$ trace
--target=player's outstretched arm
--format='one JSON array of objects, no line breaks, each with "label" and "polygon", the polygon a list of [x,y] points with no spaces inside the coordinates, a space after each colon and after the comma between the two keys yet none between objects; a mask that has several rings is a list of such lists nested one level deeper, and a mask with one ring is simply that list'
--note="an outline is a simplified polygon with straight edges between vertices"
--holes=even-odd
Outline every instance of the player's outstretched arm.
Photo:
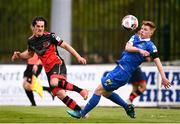
[{"label": "player's outstretched arm", "polygon": [[170,81],[166,78],[163,67],[162,66],[161,62],[159,58],[155,58],[154,61],[157,67],[162,79],[162,84],[160,85],[163,85],[166,89],[170,87],[171,86]]},{"label": "player's outstretched arm", "polygon": [[16,51],[15,50],[11,58],[12,61],[15,61],[19,59],[28,59],[32,57],[34,53],[35,52],[33,52],[26,50],[24,52]]}]

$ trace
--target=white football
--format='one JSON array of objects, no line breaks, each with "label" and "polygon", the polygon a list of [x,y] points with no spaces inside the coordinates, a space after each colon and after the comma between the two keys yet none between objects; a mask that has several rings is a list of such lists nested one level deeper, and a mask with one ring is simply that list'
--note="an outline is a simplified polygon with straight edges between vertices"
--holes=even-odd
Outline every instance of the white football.
[{"label": "white football", "polygon": [[135,16],[131,15],[125,15],[127,16],[123,17],[122,22],[122,27],[127,30],[131,31],[135,30],[138,26],[138,20]]}]

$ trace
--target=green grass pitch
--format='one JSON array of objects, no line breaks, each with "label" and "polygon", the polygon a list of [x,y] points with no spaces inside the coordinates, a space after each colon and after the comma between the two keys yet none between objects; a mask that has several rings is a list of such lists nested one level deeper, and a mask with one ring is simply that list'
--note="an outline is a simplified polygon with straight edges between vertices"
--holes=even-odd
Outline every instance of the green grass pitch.
[{"label": "green grass pitch", "polygon": [[0,123],[180,123],[180,110],[178,109],[170,109],[150,108],[136,108],[136,118],[132,119],[127,116],[125,112],[122,108],[114,107],[97,107],[90,112],[89,114],[89,118],[85,119],[75,119],[71,117],[66,113],[67,107],[53,106],[40,106],[36,107],[26,106],[0,106]]}]

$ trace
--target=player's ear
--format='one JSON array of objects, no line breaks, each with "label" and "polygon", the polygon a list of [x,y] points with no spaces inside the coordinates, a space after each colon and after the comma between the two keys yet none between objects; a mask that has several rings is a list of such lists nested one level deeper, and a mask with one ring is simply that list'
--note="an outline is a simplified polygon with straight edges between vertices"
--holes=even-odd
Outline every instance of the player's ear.
[{"label": "player's ear", "polygon": [[150,30],[150,36],[154,35],[153,34],[153,30]]},{"label": "player's ear", "polygon": [[153,28],[151,28],[151,29],[150,33],[151,31],[150,35],[152,36],[154,33],[155,29]]},{"label": "player's ear", "polygon": [[30,27],[33,32],[34,28],[34,27],[31,25]]}]

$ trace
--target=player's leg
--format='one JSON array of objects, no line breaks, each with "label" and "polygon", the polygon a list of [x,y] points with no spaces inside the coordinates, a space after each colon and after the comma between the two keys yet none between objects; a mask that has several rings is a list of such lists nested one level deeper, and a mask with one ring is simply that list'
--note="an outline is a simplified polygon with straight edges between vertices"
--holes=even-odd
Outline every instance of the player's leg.
[{"label": "player's leg", "polygon": [[35,102],[33,93],[31,89],[31,85],[28,81],[27,83],[27,78],[25,77],[24,76],[23,87],[27,96],[30,101],[32,106],[36,106],[36,103]]},{"label": "player's leg", "polygon": [[66,67],[63,63],[62,65],[55,65],[51,71],[49,74],[48,72],[48,74],[50,78],[50,82],[51,86],[62,88],[62,89],[67,90],[78,92],[85,100],[88,98],[88,90],[84,89],[81,88],[71,83],[66,80]]},{"label": "player's leg", "polygon": [[134,106],[131,104],[126,103],[117,93],[113,92],[110,94],[105,93],[107,94],[103,94],[103,96],[104,96],[113,102],[123,107],[125,110],[128,116],[132,117],[130,118],[135,118],[135,113]]},{"label": "player's leg", "polygon": [[130,102],[134,102],[132,101],[138,96],[142,94],[146,89],[146,78],[144,77],[146,77],[144,72],[142,72],[141,68],[137,68],[134,72],[130,80],[131,84],[132,82],[133,89],[130,95],[129,100]]},{"label": "player's leg", "polygon": [[55,98],[55,97],[52,93],[52,91],[50,87],[43,86],[43,90],[46,91],[51,95],[53,101]]},{"label": "player's leg", "polygon": [[[101,80],[102,84],[98,84],[100,85],[96,88],[95,92],[91,98],[85,106],[84,109],[79,112],[69,111],[67,111],[72,117],[79,118],[84,116],[90,111],[98,104],[101,97],[101,95],[102,95],[109,98],[112,101],[125,107],[125,109],[128,115],[133,118],[135,117],[134,107],[131,105],[129,106],[125,101],[120,98],[120,96],[114,93],[112,95],[111,91],[113,91],[117,89],[121,86],[122,86],[127,83],[118,83],[112,80],[115,78],[123,76],[125,79],[126,77],[126,76],[119,73],[119,67],[117,67],[107,75],[104,75]],[[113,77],[116,76],[118,77]],[[121,75],[118,75],[119,74]]]},{"label": "player's leg", "polygon": [[[83,109],[80,111],[74,111],[68,110],[67,113],[73,117],[78,118],[84,117],[86,115],[94,108],[96,107],[100,100],[102,93],[104,97],[105,95],[106,97],[107,98],[116,103],[124,107],[127,114],[129,116],[132,118],[135,118],[135,114],[134,107],[131,103],[131,105],[129,105],[123,100],[121,98],[118,94],[114,93],[107,92],[103,87],[101,84],[100,84],[95,91],[95,92]],[[109,94],[109,98],[108,96]]]},{"label": "player's leg", "polygon": [[130,81],[132,83],[132,87],[133,87],[132,91],[129,97],[129,100],[128,101],[132,103],[135,98],[143,93],[146,89],[146,76],[144,72],[142,72],[141,68],[137,68],[133,73],[131,78]]},{"label": "player's leg", "polygon": [[103,85],[99,84],[95,91],[95,92],[92,96],[88,102],[85,106],[84,109],[83,109],[80,111],[75,111],[67,110],[67,113],[73,117],[78,118],[85,117],[86,114],[87,116],[88,112],[89,112],[94,108],[95,108],[98,103],[99,103],[101,96],[102,93],[105,92],[106,92],[102,86]]},{"label": "player's leg", "polygon": [[71,109],[76,111],[80,111],[81,109],[81,108],[76,102],[76,101],[71,98],[67,95],[66,94],[65,90],[60,88],[53,88],[52,92],[54,96],[57,96],[65,105]]},{"label": "player's leg", "polygon": [[117,93],[113,92],[108,96],[102,95],[104,96],[108,99],[117,104],[121,106],[126,110],[128,109],[128,105]]},{"label": "player's leg", "polygon": [[138,95],[134,92],[136,92],[138,88],[138,84],[137,83],[139,82],[133,82],[131,83],[132,85],[132,90],[129,96],[128,102],[132,103],[133,101],[137,96]]},{"label": "player's leg", "polygon": [[[117,93],[113,92],[111,92],[119,88],[120,87],[124,86],[129,78],[129,77],[121,68],[117,66],[113,71],[109,72],[107,76],[103,77],[101,81],[102,81],[102,84],[104,88],[107,92],[103,93],[102,95],[104,96],[113,102],[123,107],[128,115],[129,116],[132,118],[135,118],[135,113],[133,105],[130,104],[130,105],[123,100]],[[114,80],[115,79],[117,80]]]},{"label": "player's leg", "polygon": [[83,110],[81,112],[82,117],[83,117],[90,111],[94,108],[96,107],[99,102],[101,98],[101,95],[105,92],[106,92],[103,87],[102,84],[99,84],[95,91],[93,95],[85,106]]},{"label": "player's leg", "polygon": [[103,93],[103,97],[104,96],[113,102],[123,107],[125,110],[128,116],[132,117],[130,118],[135,118],[135,113],[134,106],[131,104],[126,103],[117,93],[113,92],[109,95],[110,94],[106,94],[104,95]]},{"label": "player's leg", "polygon": [[139,84],[138,90],[142,93],[141,94],[146,90],[147,85],[145,80],[142,80]]},{"label": "player's leg", "polygon": [[[129,106],[119,95],[114,92],[111,92],[116,89],[118,89],[115,87],[117,86],[112,83],[111,85],[115,85],[111,87],[113,88],[108,88],[106,87],[107,85],[104,87],[103,82],[104,82],[102,78],[102,84],[98,84],[100,85],[96,88],[95,92],[89,101],[81,112],[82,117],[84,116],[90,111],[99,103],[101,96],[102,95],[110,100],[115,103],[121,106],[127,111],[129,110]],[[107,89],[109,89],[112,91],[107,91]],[[133,114],[131,117],[134,116]],[[119,87],[118,85],[117,87]]]},{"label": "player's leg", "polygon": [[102,81],[101,79],[102,84],[99,84],[94,93],[88,102],[85,106],[84,109],[83,109],[80,111],[74,111],[68,110],[67,113],[73,117],[78,118],[84,117],[84,116],[94,108],[96,107],[96,106],[99,102],[101,98],[102,93],[103,94],[106,94],[106,91],[108,95],[108,93],[104,88],[105,86],[107,90],[111,84],[111,81],[105,76],[107,75],[103,75]]},{"label": "player's leg", "polygon": [[23,87],[28,98],[31,103],[32,106],[36,106],[35,99],[34,101],[34,96],[31,88],[32,74],[32,69],[33,65],[30,65],[28,64],[25,71],[24,70],[23,81]]},{"label": "player's leg", "polygon": [[133,101],[136,97],[141,95],[146,89],[146,81],[145,80],[141,80],[135,83],[133,83],[133,89],[130,95],[129,99],[132,103]]},{"label": "player's leg", "polygon": [[52,75],[51,78],[50,82],[52,86],[56,86],[65,90],[75,91],[76,92],[80,94],[84,99],[85,101],[88,97],[88,90],[80,88],[77,86],[71,83],[67,82],[65,78],[59,77],[61,75]]}]

